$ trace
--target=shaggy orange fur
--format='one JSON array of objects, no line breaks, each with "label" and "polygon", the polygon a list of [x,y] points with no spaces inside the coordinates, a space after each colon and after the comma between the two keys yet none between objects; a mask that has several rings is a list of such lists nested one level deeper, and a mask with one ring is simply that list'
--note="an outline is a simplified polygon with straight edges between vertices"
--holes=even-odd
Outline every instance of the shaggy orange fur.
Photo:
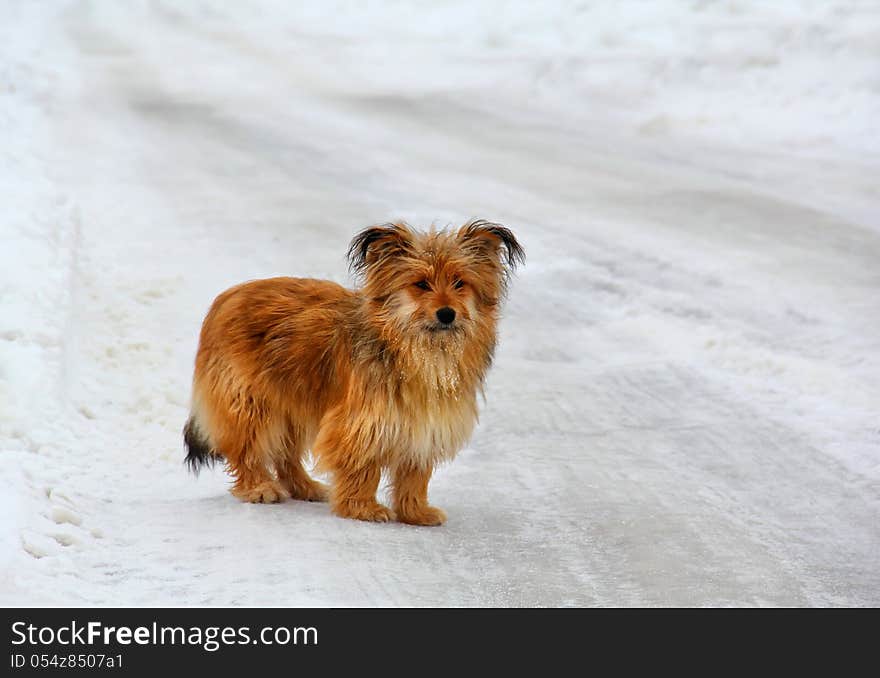
[{"label": "shaggy orange fur", "polygon": [[[217,296],[204,321],[195,365],[191,415],[183,432],[192,469],[222,458],[235,481],[231,493],[246,502],[276,502],[288,497],[329,502],[339,516],[374,521],[398,520],[417,525],[440,525],[446,520],[445,512],[428,504],[427,489],[435,465],[453,458],[470,436],[478,415],[477,398],[494,352],[499,309],[510,271],[525,255],[510,230],[487,221],[471,221],[456,231],[417,232],[402,223],[368,228],[355,237],[349,250],[350,265],[363,279],[363,287],[352,291],[326,280],[278,278],[243,283]],[[311,478],[304,467],[304,457],[311,449],[318,470],[331,476],[331,490]],[[383,470],[392,480],[393,510],[377,502],[376,494]]]}]

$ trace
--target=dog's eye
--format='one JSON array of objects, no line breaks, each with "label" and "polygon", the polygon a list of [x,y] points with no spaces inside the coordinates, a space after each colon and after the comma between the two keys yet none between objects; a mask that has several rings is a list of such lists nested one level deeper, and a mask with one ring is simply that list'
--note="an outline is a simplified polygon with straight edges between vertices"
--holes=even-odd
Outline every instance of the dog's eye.
[{"label": "dog's eye", "polygon": [[460,279],[456,279],[453,284],[454,288],[457,289],[462,289],[465,285],[464,281]]},{"label": "dog's eye", "polygon": [[425,290],[430,290],[430,286],[427,280],[422,280],[417,282],[413,284],[420,289]]}]

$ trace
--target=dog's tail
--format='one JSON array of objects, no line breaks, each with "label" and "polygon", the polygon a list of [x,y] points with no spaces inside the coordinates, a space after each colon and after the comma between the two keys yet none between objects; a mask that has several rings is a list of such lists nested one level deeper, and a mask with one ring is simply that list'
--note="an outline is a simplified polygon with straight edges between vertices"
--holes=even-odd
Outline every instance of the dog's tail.
[{"label": "dog's tail", "polygon": [[200,431],[193,416],[190,416],[183,430],[184,444],[187,454],[185,459],[185,463],[191,472],[197,475],[203,466],[212,466],[220,459],[208,441],[204,437]]}]

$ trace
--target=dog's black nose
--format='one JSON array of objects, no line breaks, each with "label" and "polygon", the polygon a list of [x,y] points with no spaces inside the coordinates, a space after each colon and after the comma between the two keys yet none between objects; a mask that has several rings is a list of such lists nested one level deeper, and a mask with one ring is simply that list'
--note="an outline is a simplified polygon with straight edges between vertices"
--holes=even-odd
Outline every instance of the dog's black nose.
[{"label": "dog's black nose", "polygon": [[442,307],[436,311],[437,318],[440,322],[444,324],[448,324],[452,323],[455,318],[456,313],[452,308],[448,307]]}]

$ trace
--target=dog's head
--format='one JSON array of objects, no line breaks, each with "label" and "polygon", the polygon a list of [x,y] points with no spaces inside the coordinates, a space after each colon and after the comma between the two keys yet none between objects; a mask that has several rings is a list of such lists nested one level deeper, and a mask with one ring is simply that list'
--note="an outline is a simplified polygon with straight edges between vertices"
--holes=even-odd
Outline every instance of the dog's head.
[{"label": "dog's head", "polygon": [[510,272],[524,261],[524,251],[510,230],[498,224],[476,219],[453,231],[417,232],[402,222],[367,228],[352,239],[348,255],[352,270],[364,277],[363,291],[370,301],[375,319],[403,333],[430,336],[432,342],[444,342],[447,338],[472,336],[481,329],[494,329],[498,307],[505,294]]}]

